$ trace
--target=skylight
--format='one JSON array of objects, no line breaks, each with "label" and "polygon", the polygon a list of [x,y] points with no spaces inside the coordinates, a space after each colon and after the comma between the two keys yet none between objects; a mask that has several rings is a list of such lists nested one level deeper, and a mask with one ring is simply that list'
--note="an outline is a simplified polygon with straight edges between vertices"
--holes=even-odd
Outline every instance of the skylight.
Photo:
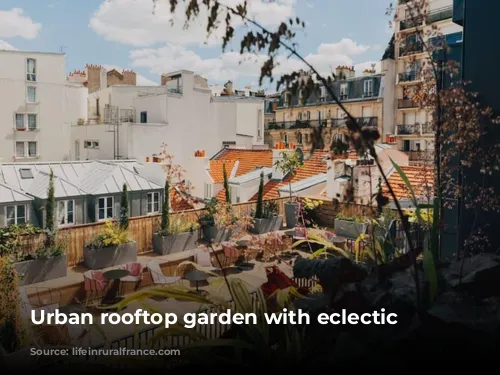
[{"label": "skylight", "polygon": [[30,179],[34,178],[33,174],[31,170],[32,169],[20,169],[19,171],[22,179]]}]

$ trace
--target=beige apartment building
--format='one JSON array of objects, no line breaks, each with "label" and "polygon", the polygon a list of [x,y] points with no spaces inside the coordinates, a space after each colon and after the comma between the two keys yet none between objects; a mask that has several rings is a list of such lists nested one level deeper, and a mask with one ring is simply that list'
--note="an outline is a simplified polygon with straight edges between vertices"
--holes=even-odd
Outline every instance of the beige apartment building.
[{"label": "beige apartment building", "polygon": [[[282,141],[285,145],[293,144],[305,151],[310,151],[312,144],[312,135],[314,127],[321,127],[325,144],[329,144],[333,139],[338,138],[344,139],[344,135],[347,131],[344,111],[335,103],[325,87],[321,87],[319,93],[312,93],[307,99],[303,99],[299,95],[292,95],[286,91],[282,93],[274,110],[273,119],[266,123],[265,132],[265,142],[271,146],[273,146]],[[353,67],[347,66],[339,66],[336,70],[337,81],[332,82],[332,90],[349,112],[364,126],[376,127],[382,135],[383,97],[383,85],[384,75],[376,73],[373,69],[365,70],[361,76],[357,76]]]}]

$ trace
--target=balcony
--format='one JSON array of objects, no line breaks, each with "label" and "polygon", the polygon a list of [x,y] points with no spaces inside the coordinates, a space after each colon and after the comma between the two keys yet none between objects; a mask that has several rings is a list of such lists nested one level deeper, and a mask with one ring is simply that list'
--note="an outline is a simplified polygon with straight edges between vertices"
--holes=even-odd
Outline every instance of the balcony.
[{"label": "balcony", "polygon": [[401,83],[408,83],[413,82],[419,80],[419,75],[417,71],[411,71],[409,72],[399,73],[399,78],[398,82]]},{"label": "balcony", "polygon": [[450,19],[453,17],[453,7],[451,6],[447,6],[449,7],[445,7],[437,9],[428,13],[428,23],[430,24],[441,21],[445,20]]},{"label": "balcony", "polygon": [[[265,129],[266,130],[270,130],[291,129],[303,129],[310,128],[311,126],[311,121],[309,120],[298,120],[294,121],[287,121],[269,122]],[[314,125],[317,125],[317,121],[316,119],[316,124]]]},{"label": "balcony", "polygon": [[420,125],[418,124],[405,124],[403,125],[397,125],[397,135],[420,135],[421,133]]},{"label": "balcony", "polygon": [[417,108],[419,107],[418,103],[417,103],[411,99],[398,99],[398,108],[401,109]]},{"label": "balcony", "polygon": [[417,16],[417,17],[412,18],[401,21],[400,22],[400,31],[402,31],[413,28],[418,27],[423,25],[423,19],[421,16]]},{"label": "balcony", "polygon": [[346,120],[343,118],[339,119],[331,119],[330,121],[332,129],[333,128],[342,128],[346,126]]},{"label": "balcony", "polygon": [[400,46],[399,53],[399,57],[412,55],[414,54],[423,53],[424,49],[424,43],[420,41],[417,41],[413,42],[408,42]]},{"label": "balcony", "polygon": [[364,127],[378,127],[378,118],[376,117],[359,117],[361,118],[356,118],[356,119],[361,126]]},{"label": "balcony", "polygon": [[434,155],[434,151],[424,150],[425,151],[419,150],[416,150],[412,151],[403,151],[404,153],[408,155],[409,159],[410,162],[414,163],[423,162],[421,163],[426,163],[433,162]]}]

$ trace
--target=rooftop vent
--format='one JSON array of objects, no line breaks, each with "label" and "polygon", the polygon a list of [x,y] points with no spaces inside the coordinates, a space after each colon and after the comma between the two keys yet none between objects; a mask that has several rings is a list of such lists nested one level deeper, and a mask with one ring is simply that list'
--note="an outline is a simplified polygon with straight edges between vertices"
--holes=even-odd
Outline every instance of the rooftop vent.
[{"label": "rooftop vent", "polygon": [[31,170],[32,169],[20,169],[19,171],[22,179],[30,179],[34,178],[33,174]]}]

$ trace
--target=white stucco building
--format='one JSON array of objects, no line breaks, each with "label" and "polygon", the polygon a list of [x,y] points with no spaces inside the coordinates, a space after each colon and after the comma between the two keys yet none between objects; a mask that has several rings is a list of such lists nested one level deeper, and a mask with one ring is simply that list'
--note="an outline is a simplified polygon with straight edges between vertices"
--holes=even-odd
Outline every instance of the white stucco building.
[{"label": "white stucco building", "polygon": [[79,118],[86,118],[87,108],[87,89],[81,85],[66,82],[65,61],[65,54],[18,51],[0,51],[0,162],[38,161],[51,161],[66,160],[70,158],[71,147],[70,124],[77,123]]},{"label": "white stucco building", "polygon": [[199,157],[195,157],[195,152],[200,151],[208,157],[214,155],[225,145],[242,146],[263,145],[264,98],[231,96],[213,97],[211,88],[198,83],[193,72],[183,70],[178,72],[162,76],[163,85],[151,87],[129,86],[112,86],[89,94],[89,112],[93,111],[98,99],[99,111],[102,117],[102,124],[76,125],[72,127],[72,141],[75,158],[83,160],[90,159],[134,159],[145,161],[160,152],[163,143],[167,144],[168,152],[175,156],[175,162],[183,166],[186,171],[186,177],[195,187],[194,193],[203,196],[203,181],[197,181],[196,173],[189,171],[198,170]]}]

